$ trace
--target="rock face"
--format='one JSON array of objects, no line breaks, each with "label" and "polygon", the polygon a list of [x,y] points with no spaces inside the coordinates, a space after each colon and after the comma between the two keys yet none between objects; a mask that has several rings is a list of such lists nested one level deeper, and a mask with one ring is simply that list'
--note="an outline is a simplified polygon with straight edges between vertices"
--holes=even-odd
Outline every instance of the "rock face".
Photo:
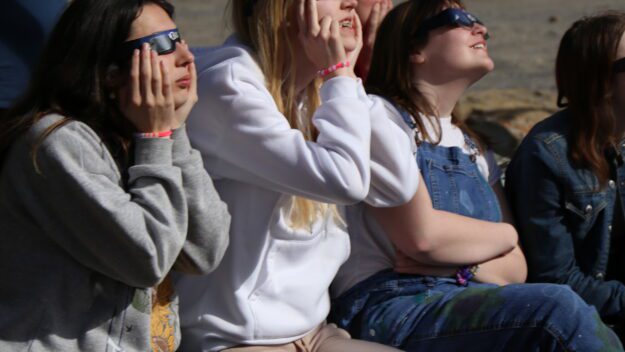
[{"label": "rock face", "polygon": [[549,116],[558,110],[556,103],[556,94],[551,91],[533,91],[526,89],[491,89],[471,92],[466,95],[456,107],[455,115],[464,120],[471,119],[498,123],[510,131],[515,138],[522,139],[535,123]]}]

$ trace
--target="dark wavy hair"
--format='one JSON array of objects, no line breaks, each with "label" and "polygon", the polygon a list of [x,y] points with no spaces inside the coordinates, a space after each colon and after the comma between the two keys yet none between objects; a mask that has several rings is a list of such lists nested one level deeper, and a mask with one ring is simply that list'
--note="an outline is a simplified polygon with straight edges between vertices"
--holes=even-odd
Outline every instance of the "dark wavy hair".
[{"label": "dark wavy hair", "polygon": [[592,170],[598,179],[600,186],[605,186],[610,176],[610,167],[605,155],[607,150],[615,148],[619,138],[613,133],[616,129],[616,118],[613,111],[613,89],[614,79],[613,64],[616,59],[619,44],[625,30],[625,13],[612,11],[590,17],[585,17],[575,22],[567,31],[561,41],[556,61],[556,78],[558,93],[558,106],[567,107],[571,117],[570,157],[575,166]]},{"label": "dark wavy hair", "polygon": [[132,128],[119,110],[115,101],[110,98],[111,93],[115,92],[123,82],[111,78],[111,71],[118,71],[117,76],[124,77],[128,75],[129,57],[121,61],[118,56],[120,45],[127,40],[134,20],[139,16],[143,6],[149,3],[158,5],[173,18],[174,10],[173,6],[165,0],[74,0],[66,9],[53,30],[33,74],[28,90],[7,113],[0,123],[0,169],[14,141],[47,113],[58,113],[66,117],[45,131],[33,147],[33,162],[35,161],[37,148],[50,133],[72,120],[81,121],[93,129],[102,139],[113,153],[120,152],[126,155],[130,144]]}]

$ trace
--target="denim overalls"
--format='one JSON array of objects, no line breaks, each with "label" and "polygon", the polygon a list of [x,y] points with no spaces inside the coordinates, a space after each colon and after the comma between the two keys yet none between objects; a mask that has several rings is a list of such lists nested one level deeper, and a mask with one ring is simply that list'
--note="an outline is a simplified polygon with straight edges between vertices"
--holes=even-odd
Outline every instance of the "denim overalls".
[{"label": "denim overalls", "polygon": [[[471,282],[465,287],[458,284],[454,278],[399,274],[389,268],[362,281],[334,300],[329,320],[350,332],[353,337],[393,346],[408,351],[561,351],[565,350],[590,351],[618,351],[623,350],[617,337],[601,321],[597,313],[566,286],[546,284],[520,284],[501,287],[496,285]],[[459,147],[443,147],[424,142],[419,147],[416,159],[435,208],[487,221],[500,222],[502,216],[496,195],[477,167],[474,156],[466,155]],[[415,128],[412,118],[404,111],[400,110],[405,121],[411,128]],[[471,146],[472,141],[465,135],[466,142]]]}]

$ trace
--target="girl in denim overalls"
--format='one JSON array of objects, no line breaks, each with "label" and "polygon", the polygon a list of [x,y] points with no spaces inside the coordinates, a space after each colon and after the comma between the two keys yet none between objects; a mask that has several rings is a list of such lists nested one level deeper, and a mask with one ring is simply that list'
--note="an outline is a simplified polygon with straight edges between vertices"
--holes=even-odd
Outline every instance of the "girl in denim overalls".
[{"label": "girl in denim overalls", "polygon": [[486,49],[487,29],[472,15],[462,10],[462,3],[455,1],[414,0],[399,5],[391,11],[380,27],[367,83],[369,91],[385,98],[388,117],[407,132],[401,138],[415,138],[414,152],[423,180],[414,198],[403,206],[378,210],[361,204],[347,208],[345,212],[350,231],[352,255],[339,272],[333,286],[334,301],[331,319],[356,337],[386,344],[410,351],[562,351],[622,351],[618,338],[602,322],[594,309],[586,304],[566,286],[546,284],[533,285],[523,284],[526,274],[524,257],[517,243],[517,236],[512,226],[503,222],[508,216],[505,202],[500,200],[499,172],[490,153],[484,150],[466,129],[448,117],[465,90],[494,67]]}]

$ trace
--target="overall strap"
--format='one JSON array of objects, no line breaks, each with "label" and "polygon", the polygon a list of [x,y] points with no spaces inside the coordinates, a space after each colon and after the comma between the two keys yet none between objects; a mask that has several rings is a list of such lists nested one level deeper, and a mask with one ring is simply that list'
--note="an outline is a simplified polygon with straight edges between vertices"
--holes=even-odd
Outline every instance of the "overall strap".
[{"label": "overall strap", "polygon": [[395,108],[400,114],[405,123],[412,129],[416,131],[414,132],[419,132],[418,129],[416,122],[412,116],[404,109],[400,106],[394,102],[390,100],[388,100]]},{"label": "overall strap", "polygon": [[474,163],[476,163],[477,159],[477,158],[481,153],[479,148],[475,141],[465,132],[463,130],[464,141],[466,145],[469,148],[470,152],[470,156],[469,154],[470,160]]}]

